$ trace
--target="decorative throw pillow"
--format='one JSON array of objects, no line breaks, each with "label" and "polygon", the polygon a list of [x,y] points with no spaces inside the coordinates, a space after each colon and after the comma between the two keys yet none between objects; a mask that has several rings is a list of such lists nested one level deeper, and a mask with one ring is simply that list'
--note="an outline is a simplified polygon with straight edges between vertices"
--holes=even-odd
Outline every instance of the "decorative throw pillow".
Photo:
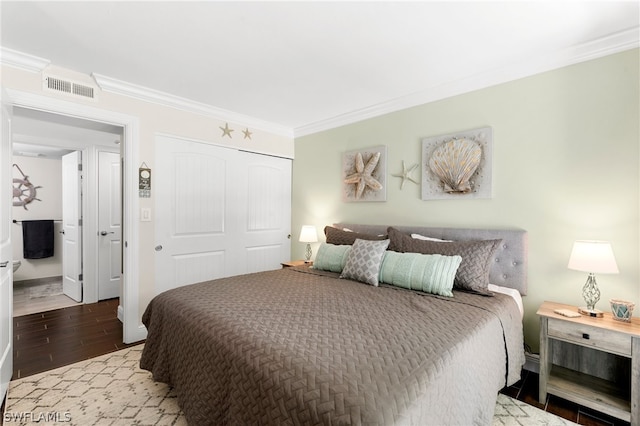
[{"label": "decorative throw pillow", "polygon": [[475,292],[486,295],[493,295],[487,288],[489,283],[489,274],[494,253],[503,240],[488,240],[441,242],[418,240],[390,226],[388,230],[390,241],[390,248],[394,246],[394,251],[401,252],[408,252],[428,254],[458,255],[462,257],[462,261],[457,271],[454,283],[454,288]]},{"label": "decorative throw pillow", "polygon": [[321,243],[316,255],[313,266],[314,270],[315,269],[341,273],[342,272],[347,260],[347,256],[350,251],[351,247],[350,245],[336,245],[324,243]]},{"label": "decorative throw pillow", "polygon": [[347,231],[330,226],[326,226],[324,229],[325,234],[327,243],[337,245],[352,245],[356,239],[369,240],[383,240],[387,239],[387,235],[377,235],[360,233],[351,231]]},{"label": "decorative throw pillow", "polygon": [[454,285],[454,279],[458,268],[462,260],[461,256],[446,256],[437,254],[401,253],[387,251],[383,259],[380,271],[380,281],[396,286],[443,296],[453,297],[452,289]]},{"label": "decorative throw pillow", "polygon": [[421,235],[421,234],[412,233],[411,236],[412,238],[416,239],[429,241],[444,242],[451,242],[454,240],[446,240],[430,237]]},{"label": "decorative throw pillow", "polygon": [[360,281],[371,285],[378,286],[378,280],[381,262],[385,252],[389,244],[389,240],[376,241],[356,239],[353,244],[347,256],[347,261],[340,277]]}]

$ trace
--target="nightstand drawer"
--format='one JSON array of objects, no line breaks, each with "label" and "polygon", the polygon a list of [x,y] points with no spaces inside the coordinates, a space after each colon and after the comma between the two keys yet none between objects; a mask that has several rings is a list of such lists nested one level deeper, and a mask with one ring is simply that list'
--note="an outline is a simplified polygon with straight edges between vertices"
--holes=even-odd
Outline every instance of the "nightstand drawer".
[{"label": "nightstand drawer", "polygon": [[548,319],[548,333],[549,337],[555,338],[577,344],[629,357],[631,357],[631,349],[632,339],[629,335],[609,330],[552,318]]}]

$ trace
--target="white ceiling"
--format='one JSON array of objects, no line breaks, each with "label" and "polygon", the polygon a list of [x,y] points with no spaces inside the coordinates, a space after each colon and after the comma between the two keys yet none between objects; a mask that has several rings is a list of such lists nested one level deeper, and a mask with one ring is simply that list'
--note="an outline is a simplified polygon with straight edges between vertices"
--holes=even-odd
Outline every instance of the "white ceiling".
[{"label": "white ceiling", "polygon": [[199,2],[188,1],[162,2],[19,2],[1,1],[1,46],[45,58],[55,65],[85,73],[106,76],[281,126],[299,135],[437,99],[638,46],[639,1],[427,2]]}]

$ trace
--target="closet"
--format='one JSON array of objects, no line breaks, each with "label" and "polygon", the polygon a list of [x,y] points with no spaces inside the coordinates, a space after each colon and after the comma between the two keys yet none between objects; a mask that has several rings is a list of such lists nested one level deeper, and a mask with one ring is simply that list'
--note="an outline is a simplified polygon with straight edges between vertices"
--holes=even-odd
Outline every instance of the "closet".
[{"label": "closet", "polygon": [[[217,278],[280,268],[280,263],[290,259],[291,190],[291,160],[169,136],[157,135],[156,140],[155,170],[151,173],[151,192],[155,198],[155,286],[156,294],[171,288]],[[151,212],[147,211],[141,215],[150,219]]]}]

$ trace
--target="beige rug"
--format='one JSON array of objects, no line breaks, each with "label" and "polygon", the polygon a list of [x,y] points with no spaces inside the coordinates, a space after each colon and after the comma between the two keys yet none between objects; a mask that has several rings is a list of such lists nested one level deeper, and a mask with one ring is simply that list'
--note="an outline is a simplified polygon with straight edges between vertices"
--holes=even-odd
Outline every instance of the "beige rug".
[{"label": "beige rug", "polygon": [[[14,381],[10,383],[4,419],[5,425],[123,425],[186,425],[175,395],[167,385],[153,381],[150,373],[139,368],[139,361],[143,345],[133,347],[53,370]],[[569,425],[573,423],[506,396],[499,394],[493,425]]]}]

